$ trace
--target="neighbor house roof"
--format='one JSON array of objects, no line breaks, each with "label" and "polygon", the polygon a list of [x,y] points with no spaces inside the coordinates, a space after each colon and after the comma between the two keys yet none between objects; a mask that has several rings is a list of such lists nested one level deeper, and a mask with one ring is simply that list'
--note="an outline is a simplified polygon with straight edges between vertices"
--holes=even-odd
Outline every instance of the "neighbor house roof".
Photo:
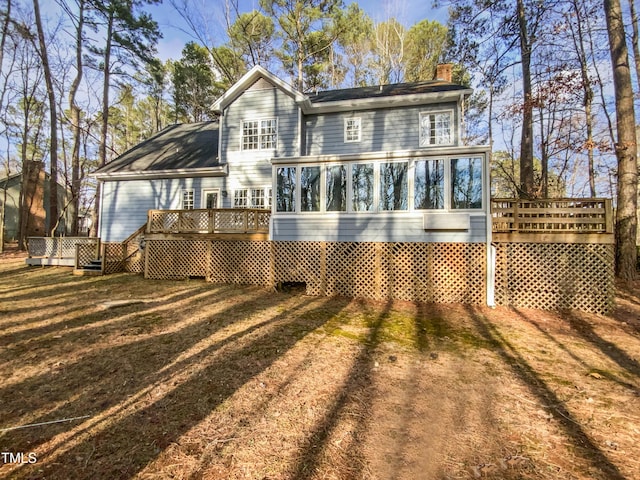
[{"label": "neighbor house roof", "polygon": [[111,180],[135,177],[160,178],[167,176],[217,176],[226,174],[226,166],[221,164],[218,157],[218,144],[219,126],[217,121],[188,124],[177,124],[167,127],[152,137],[142,142],[118,157],[108,164],[98,169],[94,174],[99,180]]}]

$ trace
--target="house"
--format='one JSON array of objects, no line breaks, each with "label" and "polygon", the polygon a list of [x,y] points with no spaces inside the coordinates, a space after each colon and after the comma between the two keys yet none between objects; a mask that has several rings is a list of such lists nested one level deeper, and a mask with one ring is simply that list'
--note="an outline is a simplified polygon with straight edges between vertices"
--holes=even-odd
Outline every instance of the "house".
[{"label": "house", "polygon": [[[443,80],[336,90],[305,95],[257,65],[214,103],[219,121],[169,127],[94,172],[101,185],[99,236],[103,242],[120,242],[147,223],[147,216],[161,219],[145,235],[145,276],[149,278],[172,278],[202,276],[212,281],[273,285],[280,282],[305,282],[309,294],[344,295],[443,302],[493,303],[493,275],[489,205],[488,146],[462,146],[461,131],[463,104],[471,89]],[[246,212],[242,224],[254,222],[261,235],[224,243],[210,228],[222,214],[216,208]],[[268,234],[262,233],[265,215],[248,220],[251,208],[267,212]],[[209,223],[209,235],[198,226],[203,221]],[[175,225],[193,225],[184,231]]]},{"label": "house", "polygon": [[[25,218],[27,222],[25,232],[27,237],[32,236],[44,236],[48,234],[51,223],[49,216],[49,193],[50,189],[49,174],[45,172],[42,162],[33,161],[26,164],[26,188],[22,189],[25,176],[21,173],[14,174],[4,178],[0,178],[0,211],[4,212],[4,242],[17,241],[19,235],[21,194],[26,195],[26,204],[29,210]],[[66,212],[57,228],[57,234],[64,235],[71,227],[71,218]],[[60,210],[66,203],[71,193],[58,183],[58,205]]]},{"label": "house", "polygon": [[96,178],[102,182],[99,234],[103,241],[121,241],[146,222],[148,209],[234,208],[272,208],[269,239],[277,241],[442,242],[487,242],[490,233],[487,147],[461,146],[462,103],[472,90],[443,80],[336,90],[305,95],[257,65],[215,102],[214,108],[220,114],[219,121],[169,127],[95,172]]}]

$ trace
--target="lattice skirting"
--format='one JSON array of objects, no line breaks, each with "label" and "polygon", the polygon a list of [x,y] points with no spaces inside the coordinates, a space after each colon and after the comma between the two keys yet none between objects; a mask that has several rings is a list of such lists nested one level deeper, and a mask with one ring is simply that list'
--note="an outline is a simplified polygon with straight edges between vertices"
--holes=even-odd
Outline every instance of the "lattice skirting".
[{"label": "lattice skirting", "polygon": [[201,276],[212,282],[252,284],[270,286],[283,282],[304,282],[308,295],[339,295],[377,299],[396,299],[443,303],[454,302],[481,304],[486,302],[486,248],[484,244],[446,243],[287,242],[172,240],[149,240],[146,245],[146,259],[145,276],[153,279]]},{"label": "lattice skirting", "polygon": [[601,314],[605,314],[611,309],[614,296],[614,246],[602,244],[512,243],[501,243],[496,245],[496,304],[509,306],[552,310],[575,309]]}]

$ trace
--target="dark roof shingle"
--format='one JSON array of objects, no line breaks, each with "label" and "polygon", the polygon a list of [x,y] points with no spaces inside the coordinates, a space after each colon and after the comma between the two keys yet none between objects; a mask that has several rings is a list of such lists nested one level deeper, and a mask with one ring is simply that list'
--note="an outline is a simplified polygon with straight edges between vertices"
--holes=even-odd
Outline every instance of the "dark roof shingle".
[{"label": "dark roof shingle", "polygon": [[220,165],[218,155],[218,142],[219,126],[217,121],[189,124],[176,124],[168,127],[124,153],[111,162],[95,172],[99,174],[115,172],[147,172],[215,167]]},{"label": "dark roof shingle", "polygon": [[324,91],[313,94],[308,94],[309,99],[312,104],[340,101],[407,95],[467,90],[469,88],[463,86],[438,80],[432,80],[412,83],[403,83],[386,85],[361,87]]}]

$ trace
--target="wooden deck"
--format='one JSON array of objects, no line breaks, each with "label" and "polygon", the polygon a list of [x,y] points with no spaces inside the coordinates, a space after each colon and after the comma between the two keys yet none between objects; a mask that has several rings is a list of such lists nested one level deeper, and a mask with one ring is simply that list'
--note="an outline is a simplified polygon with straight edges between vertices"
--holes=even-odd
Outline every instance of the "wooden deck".
[{"label": "wooden deck", "polygon": [[186,238],[233,240],[264,240],[268,239],[271,210],[266,209],[202,209],[180,210],[149,210],[145,238]]},{"label": "wooden deck", "polygon": [[613,212],[610,199],[565,199],[524,200],[520,199],[493,199],[491,205],[493,242],[538,243],[597,243],[614,244]]}]

